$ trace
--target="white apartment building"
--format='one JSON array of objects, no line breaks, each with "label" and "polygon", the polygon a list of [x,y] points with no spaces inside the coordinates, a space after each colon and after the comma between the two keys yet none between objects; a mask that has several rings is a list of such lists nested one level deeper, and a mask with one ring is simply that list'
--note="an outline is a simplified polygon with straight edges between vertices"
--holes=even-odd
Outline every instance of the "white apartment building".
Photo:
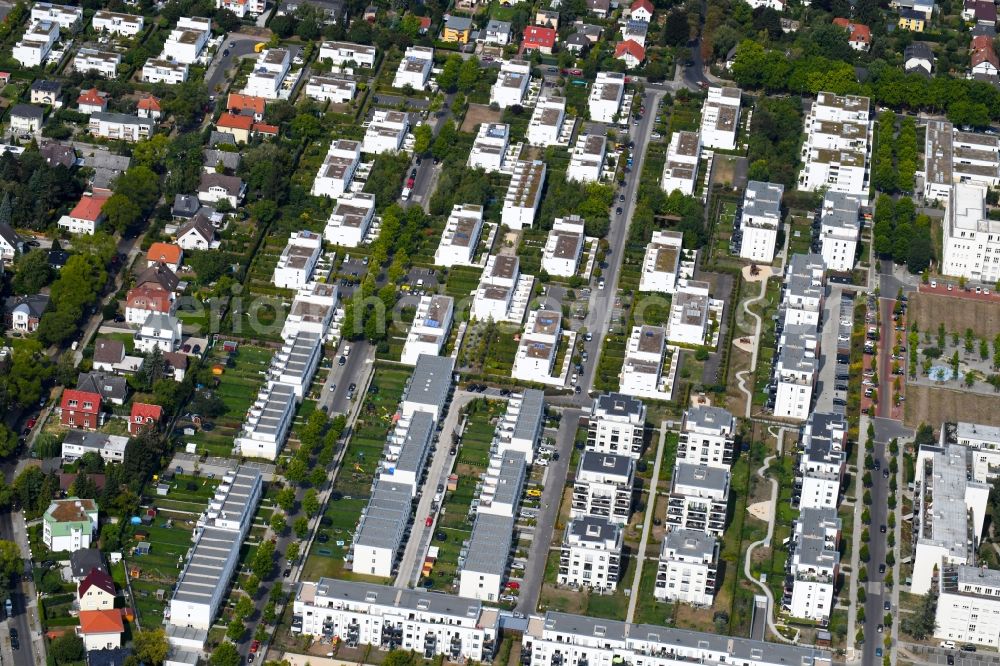
[{"label": "white apartment building", "polygon": [[824,273],[826,267],[821,254],[793,254],[788,264],[785,280],[782,306],[784,326],[795,324],[807,324],[818,328],[824,301],[825,285]]},{"label": "white apartment building", "polygon": [[564,97],[552,95],[539,95],[526,132],[526,139],[529,144],[542,147],[558,145],[561,131],[565,116],[566,101]]},{"label": "white apartment building", "polygon": [[569,278],[577,274],[585,243],[585,224],[583,219],[576,215],[572,215],[565,218],[556,218],[549,233],[543,250],[541,262],[542,270],[550,275]]},{"label": "white apartment building", "polygon": [[735,87],[710,87],[706,98],[703,104],[700,131],[702,143],[705,147],[726,150],[732,150],[736,149],[737,134],[740,116],[741,90]]},{"label": "white apartment building", "polygon": [[613,592],[616,588],[620,572],[620,560],[623,538],[622,526],[603,518],[594,516],[587,516],[580,518],[574,518],[567,524],[562,544],[557,581],[559,585],[567,585],[577,588],[588,588],[599,591]]},{"label": "white apartment building", "polygon": [[524,331],[519,342],[511,374],[514,379],[541,383],[554,384],[560,383],[558,377],[552,377],[557,349],[562,333],[561,313],[554,310],[540,309],[531,311],[528,316]]},{"label": "white apartment building", "polygon": [[861,226],[860,215],[860,202],[857,197],[839,192],[826,192],[821,211],[821,253],[824,261],[829,270],[837,272],[848,272],[853,270]]},{"label": "white apartment building", "polygon": [[387,649],[391,646],[434,656],[440,653],[452,660],[490,661],[495,652],[499,630],[499,614],[497,610],[485,608],[480,601],[447,594],[322,577],[318,582],[304,582],[299,584],[293,604],[292,632],[319,638],[340,637],[348,646],[365,644]]},{"label": "white apartment building", "polygon": [[618,72],[598,72],[588,99],[588,107],[590,119],[597,122],[608,123],[616,122],[621,106],[624,94],[625,84],[625,75]]},{"label": "white apartment building", "polygon": [[805,120],[806,139],[802,149],[802,158],[804,166],[799,178],[799,188],[811,191],[824,190],[854,194],[867,203],[869,151],[871,144],[872,125],[869,121],[870,102],[868,98],[850,95],[840,96],[820,91]]},{"label": "white apartment building", "polygon": [[326,241],[336,245],[347,247],[358,247],[363,243],[371,227],[375,211],[375,199],[374,195],[361,192],[349,192],[338,197],[337,202],[324,230],[324,237]]},{"label": "white apartment building", "polygon": [[783,346],[775,365],[774,376],[776,386],[773,412],[775,416],[803,422],[809,416],[818,365],[814,352],[794,343]]},{"label": "white apartment building", "polygon": [[83,8],[78,6],[61,5],[44,2],[36,2],[31,9],[30,18],[32,22],[55,22],[60,28],[73,33],[82,26]]},{"label": "white apartment building", "polygon": [[994,187],[1000,186],[1000,138],[993,135],[956,130],[949,121],[928,121],[926,126],[923,176],[924,182],[924,197],[944,201],[950,196],[952,184],[965,183]]},{"label": "white apartment building", "polygon": [[128,37],[135,37],[144,29],[144,17],[140,15],[135,15],[101,10],[97,10],[94,15],[92,25],[95,31],[102,32]]},{"label": "white apartment building", "polygon": [[668,531],[661,545],[654,591],[654,597],[659,601],[671,601],[700,606],[711,606],[716,586],[719,546],[716,538],[702,531],[681,528]]},{"label": "white apartment building", "polygon": [[259,55],[253,69],[248,77],[246,86],[243,92],[247,95],[269,99],[278,99],[284,82],[290,70],[291,64],[291,53],[286,49],[280,48],[264,49]]},{"label": "white apartment building", "polygon": [[997,478],[1000,467],[1000,428],[992,426],[967,422],[947,423],[942,424],[940,436],[940,445],[943,446],[948,443],[959,444],[968,448],[971,453],[974,478],[986,480],[992,482]]},{"label": "white apartment building", "polygon": [[498,602],[502,593],[504,580],[510,558],[511,545],[513,540],[515,519],[512,517],[479,512],[475,519],[468,544],[468,551],[461,563],[458,594],[463,598]]},{"label": "white apartment building", "polygon": [[152,135],[155,123],[153,120],[120,113],[95,112],[90,115],[88,128],[91,134],[100,137],[135,142]]},{"label": "white apartment building", "polygon": [[449,296],[435,294],[421,297],[415,316],[407,336],[401,355],[401,362],[408,365],[416,365],[418,359],[422,353],[435,356],[440,354],[449,335],[453,319],[454,299]]},{"label": "white apartment building", "polygon": [[59,37],[59,24],[53,21],[42,21],[32,22],[25,31],[20,41],[16,43],[12,50],[12,57],[24,67],[37,67],[42,65],[46,60]]},{"label": "white apartment building", "polygon": [[605,160],[607,140],[605,136],[590,134],[580,134],[570,156],[570,163],[566,172],[566,179],[583,183],[598,182],[601,178]]},{"label": "white apartment building", "polygon": [[415,90],[424,90],[427,86],[433,64],[433,48],[421,46],[411,46],[406,49],[404,56],[397,69],[392,86],[396,88],[403,88],[409,86]]},{"label": "white apartment building", "polygon": [[684,194],[690,196],[695,193],[698,169],[701,153],[701,137],[699,133],[686,131],[673,132],[668,148],[661,181],[661,187],[667,194],[679,189]]},{"label": "white apartment building", "polygon": [[282,338],[286,340],[301,333],[311,333],[325,340],[329,340],[334,331],[336,309],[339,297],[337,285],[324,282],[312,281],[297,291],[285,319],[281,334]]},{"label": "white apartment building", "polygon": [[163,83],[169,85],[175,85],[186,81],[189,73],[189,68],[186,63],[158,58],[149,58],[143,66],[142,75],[142,81],[149,83]]},{"label": "white apartment building", "polygon": [[619,393],[606,393],[595,398],[589,418],[588,433],[585,450],[600,453],[607,453],[639,459],[643,450],[646,407],[641,400]]},{"label": "white apartment building", "polygon": [[640,292],[649,292],[673,294],[676,290],[684,235],[680,232],[672,231],[655,230],[645,251],[639,289]]},{"label": "white apartment building", "polygon": [[404,139],[409,128],[407,114],[399,111],[376,109],[366,130],[362,146],[362,152],[378,154],[386,152],[397,152],[402,149]]},{"label": "white apartment building", "polygon": [[[526,463],[525,454],[520,451],[509,450],[502,454],[498,452],[491,456],[487,469],[481,478],[482,482],[478,504],[475,508],[478,515],[484,514],[504,517],[511,519],[516,518],[524,487],[526,472]],[[504,558],[504,570],[497,572],[501,577],[506,569],[506,557]],[[507,529],[509,535],[513,532],[513,524]],[[506,556],[509,546],[503,551]]]},{"label": "white apartment building", "polygon": [[[394,429],[387,439],[382,460],[379,466],[378,479],[394,486],[404,487],[408,495],[407,500],[414,498],[420,489],[421,478],[431,452],[431,443],[434,437],[435,426],[433,418],[430,414],[418,411],[408,417],[397,420]],[[381,505],[377,502],[368,505],[373,508]],[[409,510],[407,506],[403,506],[407,514]]]},{"label": "white apartment building", "polygon": [[725,528],[730,482],[730,473],[728,468],[710,466],[677,461],[674,470],[666,517],[666,524],[669,529],[683,528],[700,531],[721,538]]},{"label": "white apartment building", "polygon": [[264,12],[267,6],[265,0],[216,0],[216,9],[228,9],[241,19],[247,16],[258,16]]},{"label": "white apartment building", "polygon": [[718,467],[728,469],[734,460],[735,452],[736,421],[732,413],[721,407],[699,405],[685,411],[682,421],[676,455],[676,460],[688,463]]},{"label": "white apartment building", "polygon": [[711,303],[709,292],[710,285],[706,282],[691,280],[684,280],[678,285],[671,302],[668,329],[668,340],[674,343],[694,345],[704,345],[709,329],[709,314]]},{"label": "white apartment building", "polygon": [[524,102],[530,82],[531,74],[531,64],[525,60],[516,59],[502,63],[496,81],[491,88],[490,99],[490,104],[496,104],[501,108],[507,108],[511,106],[520,105]]},{"label": "white apartment building", "polygon": [[783,185],[750,180],[747,185],[742,204],[740,222],[741,243],[740,248],[740,257],[755,262],[769,264],[773,262],[778,231],[781,225],[781,200],[784,189]]},{"label": "white apartment building", "polygon": [[669,400],[673,388],[668,383],[670,377],[662,377],[663,356],[665,348],[666,330],[659,326],[644,325],[633,327],[626,349],[626,354],[619,377],[620,392],[626,395],[650,399]]},{"label": "white apartment building", "polygon": [[987,214],[986,198],[987,188],[983,185],[960,183],[953,186],[951,195],[948,199],[943,224],[943,255],[941,269],[943,274],[967,279],[992,285],[1000,278],[1000,221],[990,219]]},{"label": "white apartment building", "polygon": [[635,460],[631,457],[584,450],[577,468],[573,487],[570,517],[575,519],[590,516],[600,517],[622,526],[628,523],[631,512],[635,470]]},{"label": "white apartment building", "polygon": [[356,527],[351,549],[351,567],[353,571],[367,575],[387,578],[393,575],[398,556],[405,543],[405,531],[412,512],[412,487],[406,484],[399,484],[380,479],[375,482],[369,502]]},{"label": "white apartment building", "polygon": [[401,403],[401,412],[405,417],[421,411],[429,413],[436,422],[442,418],[450,398],[452,386],[455,360],[451,357],[445,357],[422,355],[418,359],[413,373],[406,387]]},{"label": "white apartment building", "polygon": [[483,206],[474,204],[455,204],[449,216],[438,247],[435,253],[434,260],[435,265],[450,267],[457,265],[472,266],[474,257],[482,234],[483,226]]},{"label": "white apartment building", "polygon": [[311,189],[311,195],[316,196],[339,197],[347,192],[361,159],[361,144],[357,141],[342,139],[337,139],[332,142],[320,167]]},{"label": "white apartment building", "polygon": [[481,123],[467,163],[470,168],[480,168],[489,173],[503,170],[508,149],[510,129],[509,125],[493,123]]},{"label": "white apartment building", "polygon": [[835,602],[834,595],[840,564],[839,542],[841,534],[841,523],[836,508],[808,508],[802,510],[796,522],[789,546],[788,570],[791,577],[791,585],[786,583],[782,605],[792,616],[823,623],[829,620]]},{"label": "white apartment building", "polygon": [[995,649],[1000,643],[1000,571],[983,566],[959,565],[947,565],[942,569],[937,600],[934,637],[956,643],[985,645]]},{"label": "white apartment building", "polygon": [[502,457],[510,453],[521,453],[527,464],[533,463],[535,450],[542,432],[545,414],[544,393],[536,389],[524,389],[521,394],[513,394],[508,397],[508,405],[502,420],[497,427],[493,443],[497,455]]},{"label": "white apartment building", "polygon": [[532,226],[535,215],[538,209],[545,179],[547,167],[543,160],[525,161],[519,160],[514,163],[511,180],[505,196],[501,220],[502,225],[514,230],[518,230]]},{"label": "white apartment building", "polygon": [[311,281],[314,269],[322,253],[322,238],[319,234],[306,230],[298,232],[293,232],[281,254],[273,274],[273,282],[276,287],[280,288],[297,290],[302,288]]},{"label": "white apartment building", "polygon": [[376,48],[372,46],[345,42],[325,41],[321,45],[318,57],[321,61],[328,60],[336,67],[340,67],[353,65],[368,68],[374,68],[376,56]]},{"label": "white apartment building", "polygon": [[518,256],[514,255],[491,255],[488,259],[471,305],[471,318],[481,321],[491,320],[498,322],[502,321],[521,322],[529,304],[534,278],[520,273]]},{"label": "white apartment building", "polygon": [[267,379],[269,385],[278,383],[292,387],[297,400],[301,401],[307,393],[313,379],[323,353],[322,339],[320,335],[310,332],[302,332],[284,340],[283,347],[272,357]]},{"label": "white apartment building", "polygon": [[240,434],[234,441],[234,448],[242,456],[250,458],[260,458],[268,460],[276,460],[291,427],[296,409],[295,387],[279,383],[274,383],[261,388],[243,424]]},{"label": "white apartment building", "polygon": [[327,101],[337,104],[345,104],[350,102],[356,94],[356,83],[352,78],[338,75],[313,75],[308,80],[305,87],[305,94],[312,99],[319,101]]},{"label": "white apartment building", "polygon": [[800,508],[836,509],[841,501],[839,495],[846,467],[846,446],[847,424],[842,414],[811,412],[802,430],[801,443],[802,450],[796,474],[802,487],[799,503]]},{"label": "white apartment building", "polygon": [[169,33],[160,57],[189,65],[197,63],[204,48],[211,37],[211,19],[196,17],[180,17],[175,28]]},{"label": "white apartment building", "polygon": [[88,48],[80,48],[74,57],[72,66],[74,71],[85,73],[96,73],[107,78],[115,78],[118,73],[118,67],[123,57],[119,53]]}]

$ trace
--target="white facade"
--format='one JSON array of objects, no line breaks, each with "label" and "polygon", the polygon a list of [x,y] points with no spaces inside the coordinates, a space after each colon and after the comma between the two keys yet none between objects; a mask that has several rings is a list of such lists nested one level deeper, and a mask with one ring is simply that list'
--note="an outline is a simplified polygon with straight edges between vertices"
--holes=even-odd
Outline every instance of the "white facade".
[{"label": "white facade", "polygon": [[600,181],[604,165],[607,140],[605,136],[590,134],[581,134],[572,150],[570,163],[566,172],[566,179],[584,183],[596,182]]},{"label": "white facade", "polygon": [[751,180],[747,185],[742,205],[740,224],[741,241],[740,250],[740,257],[755,262],[770,264],[774,258],[777,237],[781,222],[781,212],[780,207],[784,189],[782,185]]},{"label": "white facade", "polygon": [[937,602],[934,637],[956,643],[985,645],[994,648],[1000,646],[1000,571],[986,568],[966,565],[946,566],[942,573]]},{"label": "white facade", "polygon": [[420,46],[412,46],[407,48],[397,70],[392,86],[396,88],[403,88],[409,86],[416,90],[423,90],[427,87],[433,62],[434,48]]},{"label": "white facade", "polygon": [[39,22],[48,21],[56,23],[62,29],[72,32],[80,28],[82,24],[83,8],[78,6],[61,5],[44,2],[37,2],[32,6],[30,18],[32,22]]},{"label": "white facade", "polygon": [[816,412],[812,412],[803,428],[801,442],[802,452],[799,458],[799,464],[796,474],[802,486],[799,503],[800,509],[836,509],[840,502],[840,491],[846,467],[846,443],[847,425],[842,415]]},{"label": "white facade", "polygon": [[820,91],[805,120],[806,139],[802,151],[804,166],[799,178],[799,188],[811,191],[823,190],[857,195],[863,203],[868,201],[868,168],[872,126],[869,120],[870,103],[868,97],[850,96],[840,96]]},{"label": "white facade", "polygon": [[181,62],[156,58],[151,58],[143,65],[142,76],[142,81],[149,83],[162,83],[170,85],[175,85],[183,82],[187,80],[189,71],[188,65]]},{"label": "white facade", "polygon": [[786,583],[783,605],[793,617],[827,623],[833,610],[835,586],[839,575],[841,522],[835,509],[803,509],[796,521],[790,545],[789,560],[789,572],[792,578],[791,590]]},{"label": "white facade", "polygon": [[488,173],[503,170],[509,145],[510,131],[509,125],[503,124],[481,123],[467,163],[470,168],[481,168]]},{"label": "white facade", "polygon": [[100,10],[94,13],[92,24],[95,31],[102,32],[129,37],[134,37],[142,31],[144,26],[144,17],[140,15],[134,15]]},{"label": "white facade", "polygon": [[529,304],[534,278],[520,273],[519,260],[516,255],[492,255],[488,258],[471,306],[471,318],[481,321],[511,321],[519,324],[522,320]]},{"label": "white facade", "polygon": [[282,339],[287,340],[301,333],[311,333],[323,339],[329,340],[336,327],[336,309],[339,299],[338,287],[334,284],[315,281],[309,283],[297,291],[285,319],[281,334]]},{"label": "white facade", "polygon": [[328,101],[332,103],[343,104],[349,103],[354,97],[356,93],[356,82],[352,79],[344,76],[330,75],[312,75],[305,85],[305,94],[312,99],[319,101]]},{"label": "white facade", "polygon": [[705,282],[690,280],[685,280],[677,287],[671,302],[668,329],[668,340],[674,343],[694,345],[704,345],[709,327],[709,311],[710,307],[709,284]]},{"label": "white facade", "polygon": [[12,57],[25,67],[34,67],[41,66],[45,61],[59,37],[59,24],[53,21],[40,21],[31,23],[20,40],[15,45],[12,50]]},{"label": "white facade", "polygon": [[234,13],[237,17],[242,18],[249,16],[257,16],[264,12],[267,6],[265,0],[216,0],[216,9],[228,9]]},{"label": "white facade", "polygon": [[643,450],[646,407],[639,399],[619,393],[607,393],[595,398],[589,418],[588,433],[585,450],[601,453],[607,453],[639,459]]},{"label": "white facade", "polygon": [[733,151],[736,147],[737,133],[740,117],[741,89],[733,87],[711,87],[703,104],[701,124],[701,139],[704,147]]},{"label": "white facade", "polygon": [[90,114],[88,129],[95,136],[112,139],[118,139],[133,142],[151,136],[154,126],[154,121],[127,114],[100,112]]},{"label": "white facade", "polygon": [[668,148],[661,181],[661,187],[667,194],[679,189],[684,194],[690,196],[694,194],[701,152],[701,137],[698,132],[678,131],[672,135]]},{"label": "white facade", "polygon": [[729,468],[735,456],[736,420],[728,410],[719,407],[699,405],[689,409],[684,414],[676,454],[676,460],[694,464],[706,465],[714,467]]},{"label": "white facade", "polygon": [[573,519],[567,524],[561,550],[557,582],[561,585],[611,592],[616,589],[620,572],[620,559],[622,547],[623,535],[621,526],[603,518],[589,516]]},{"label": "white facade", "polygon": [[701,531],[680,528],[670,531],[662,542],[658,565],[654,597],[660,601],[674,601],[699,606],[711,606],[716,588],[717,568],[719,548],[717,539]]},{"label": "white facade", "polygon": [[464,598],[498,602],[503,592],[503,583],[509,560],[514,530],[514,518],[510,516],[495,515],[479,511],[476,516],[468,543],[468,551],[463,560],[459,575],[458,595]]},{"label": "white facade", "polygon": [[280,256],[273,275],[273,282],[276,287],[280,288],[297,290],[305,286],[312,278],[313,272],[322,252],[322,237],[318,234],[308,231],[301,231],[292,233]]},{"label": "white facade", "polygon": [[334,66],[344,66],[353,63],[359,67],[374,68],[376,53],[376,47],[345,42],[325,41],[321,45],[318,57],[320,61],[329,59]]},{"label": "white facade", "polygon": [[134,335],[134,347],[137,352],[148,353],[158,348],[162,352],[176,352],[180,347],[182,336],[182,325],[179,319],[173,316],[154,312],[148,315],[139,330]]},{"label": "white facade", "polygon": [[585,242],[585,224],[583,219],[576,215],[572,215],[565,218],[556,218],[549,233],[543,250],[541,264],[542,269],[550,275],[569,278],[577,273]]},{"label": "white facade", "polygon": [[279,383],[271,383],[262,387],[243,424],[239,436],[235,438],[234,447],[242,457],[276,460],[291,427],[296,409],[295,387]]},{"label": "white facade", "polygon": [[[482,475],[482,486],[476,511],[477,515],[492,515],[511,519],[516,518],[524,487],[526,472],[526,463],[525,454],[520,451],[508,450],[502,453],[498,451],[491,456],[486,472]],[[502,553],[504,557],[494,574],[501,577],[506,570],[509,543]],[[506,532],[508,539],[513,531],[513,523],[507,526]]]},{"label": "white facade", "polygon": [[407,336],[400,359],[401,363],[415,366],[421,354],[436,356],[440,354],[449,336],[453,318],[454,298],[443,295],[428,295],[421,297],[414,319]]},{"label": "white facade", "polygon": [[162,57],[189,65],[196,63],[201,55],[204,48],[211,36],[211,20],[207,18],[193,17],[180,17],[174,30],[170,32],[163,48]]},{"label": "white facade", "polygon": [[642,325],[633,327],[626,349],[626,353],[619,379],[621,393],[632,396],[662,400],[669,399],[672,388],[668,383],[669,378],[662,377],[663,356],[665,349],[666,330],[659,326]]},{"label": "white facade", "polygon": [[482,234],[483,226],[483,209],[481,205],[467,204],[455,204],[448,218],[441,240],[434,257],[434,264],[448,267],[457,265],[472,266],[474,257]]},{"label": "white facade", "polygon": [[496,455],[503,456],[511,452],[523,454],[528,465],[534,461],[534,453],[542,432],[545,414],[544,393],[536,389],[524,389],[522,393],[509,396],[506,411],[497,428],[493,443],[496,449]]},{"label": "white facade", "polygon": [[960,183],[953,186],[951,195],[948,199],[943,224],[943,255],[941,272],[946,275],[960,277],[993,285],[1000,277],[1000,221],[990,219],[987,214],[986,199],[987,188],[982,185]]},{"label": "white facade", "polygon": [[574,481],[570,518],[577,518],[595,516],[603,518],[620,525],[627,525],[631,512],[634,484],[635,462],[632,457],[584,451],[580,458]]},{"label": "white facade", "polygon": [[700,531],[721,539],[725,528],[730,485],[730,473],[727,468],[707,466],[678,461],[675,466],[668,502],[666,524],[670,530],[680,528]]},{"label": "white facade", "polygon": [[339,139],[332,142],[318,171],[311,189],[311,195],[316,196],[338,197],[347,192],[357,168],[361,160],[361,144],[356,141]]},{"label": "white facade", "polygon": [[511,60],[502,64],[496,81],[491,88],[490,103],[494,103],[503,108],[522,104],[526,96],[531,76],[531,63],[521,60]]},{"label": "white facade", "polygon": [[544,383],[556,383],[552,376],[557,349],[562,332],[561,312],[541,309],[529,312],[524,332],[520,339],[511,374],[514,379]]},{"label": "white facade", "polygon": [[327,242],[346,247],[358,247],[363,243],[371,227],[375,210],[375,200],[374,195],[360,192],[351,192],[338,197],[337,202],[324,230],[324,237]]},{"label": "white facade", "polygon": [[99,510],[95,500],[72,498],[52,501],[43,517],[43,542],[52,552],[73,552],[91,547],[93,537],[99,526]]},{"label": "white facade", "polygon": [[112,462],[123,463],[125,454],[125,448],[129,438],[115,435],[106,435],[99,433],[71,430],[66,436],[62,444],[61,457],[64,463],[71,462],[77,460],[87,453],[96,453],[106,462]]},{"label": "white facade", "polygon": [[616,122],[621,106],[624,94],[625,84],[624,74],[616,72],[598,72],[588,99],[588,107],[590,119],[597,122],[610,123]]},{"label": "white facade", "polygon": [[679,232],[656,230],[646,248],[639,288],[639,292],[651,292],[673,294],[676,289],[682,251],[683,234]]},{"label": "white facade", "polygon": [[287,49],[280,48],[264,49],[259,55],[252,71],[248,77],[243,94],[268,99],[278,99],[284,82],[290,70],[291,64],[291,55]]},{"label": "white facade", "polygon": [[565,112],[566,102],[564,97],[549,95],[545,96],[539,95],[526,132],[526,139],[529,144],[542,147],[554,146],[558,144],[563,123],[565,119]]},{"label": "white facade", "polygon": [[362,146],[362,152],[378,154],[386,152],[397,152],[402,149],[404,139],[409,127],[408,119],[406,114],[398,111],[376,109],[366,130]]},{"label": "white facade", "polygon": [[73,64],[74,71],[83,73],[94,72],[109,79],[117,76],[119,65],[123,57],[118,53],[88,48],[81,48],[74,57]]},{"label": "white facade", "polygon": [[528,161],[519,160],[513,165],[512,177],[505,196],[501,220],[502,224],[511,229],[518,230],[532,226],[540,201],[545,179],[547,167],[545,162],[540,160]]},{"label": "white facade", "polygon": [[951,194],[952,185],[959,183],[975,184],[993,188],[1000,185],[1000,138],[991,134],[957,131],[949,121],[928,121],[925,134],[924,166],[923,170],[924,196],[928,199],[946,202]]},{"label": "white facade", "polygon": [[775,377],[777,385],[773,413],[777,416],[803,422],[809,416],[818,365],[814,353],[794,344],[790,344],[782,348],[775,367]]},{"label": "white facade", "polygon": [[267,376],[268,385],[281,384],[291,386],[297,400],[301,401],[308,392],[323,352],[322,336],[311,332],[301,332],[284,339],[283,347],[272,357]]},{"label": "white facade", "polygon": [[821,253],[828,269],[837,272],[848,272],[853,269],[861,227],[860,215],[860,202],[856,197],[838,192],[828,192],[825,196],[821,211],[821,227],[820,236],[822,245]]}]

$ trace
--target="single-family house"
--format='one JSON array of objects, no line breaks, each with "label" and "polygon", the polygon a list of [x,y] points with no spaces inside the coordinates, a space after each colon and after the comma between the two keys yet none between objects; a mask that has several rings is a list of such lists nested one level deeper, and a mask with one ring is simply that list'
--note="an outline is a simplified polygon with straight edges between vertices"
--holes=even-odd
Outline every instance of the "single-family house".
[{"label": "single-family house", "polygon": [[203,203],[217,203],[221,201],[227,201],[231,207],[236,208],[244,197],[246,186],[240,178],[223,174],[211,173],[202,173],[200,180],[198,196]]},{"label": "single-family house", "polygon": [[179,269],[183,258],[183,250],[179,245],[161,242],[155,242],[149,246],[147,253],[147,268],[155,265],[161,263],[176,273]]},{"label": "single-family house", "polygon": [[103,422],[103,414],[101,410],[101,397],[99,393],[81,391],[74,389],[66,389],[63,393],[60,408],[60,423],[64,426],[72,428],[80,428],[90,430],[96,430]]},{"label": "single-family house", "polygon": [[133,402],[128,423],[128,431],[130,435],[138,435],[143,429],[156,428],[161,421],[163,414],[163,408],[159,405],[137,402]]}]

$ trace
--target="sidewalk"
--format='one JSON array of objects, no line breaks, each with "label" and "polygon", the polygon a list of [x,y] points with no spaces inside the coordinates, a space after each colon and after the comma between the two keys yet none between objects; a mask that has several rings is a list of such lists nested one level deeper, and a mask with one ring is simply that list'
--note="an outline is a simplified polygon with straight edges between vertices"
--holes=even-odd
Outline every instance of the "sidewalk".
[{"label": "sidewalk", "polygon": [[629,601],[626,622],[633,623],[635,612],[639,597],[642,572],[650,532],[655,511],[655,504],[667,430],[667,425],[665,421],[660,425],[660,435],[654,464],[652,481],[646,506],[642,535],[636,557],[636,566]]}]

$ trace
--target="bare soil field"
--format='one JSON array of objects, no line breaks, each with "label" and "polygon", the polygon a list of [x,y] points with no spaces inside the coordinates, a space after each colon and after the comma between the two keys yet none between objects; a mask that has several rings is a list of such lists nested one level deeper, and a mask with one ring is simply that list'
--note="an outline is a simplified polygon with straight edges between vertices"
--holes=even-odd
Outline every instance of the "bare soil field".
[{"label": "bare soil field", "polygon": [[903,424],[914,429],[922,423],[939,424],[944,421],[966,421],[988,425],[1000,426],[1000,394],[990,395],[979,394],[953,389],[907,384]]},{"label": "bare soil field", "polygon": [[501,112],[492,110],[489,106],[478,104],[470,104],[460,131],[470,133],[475,133],[479,125],[483,123],[496,123],[500,121],[501,117]]},{"label": "bare soil field", "polygon": [[943,323],[947,331],[958,331],[962,334],[968,328],[972,328],[976,335],[992,339],[1000,327],[1000,302],[994,302],[972,298],[963,298],[941,294],[915,293],[910,298],[910,303],[907,315],[909,321],[916,322],[920,332],[930,330],[932,334],[936,332],[940,323]]}]

